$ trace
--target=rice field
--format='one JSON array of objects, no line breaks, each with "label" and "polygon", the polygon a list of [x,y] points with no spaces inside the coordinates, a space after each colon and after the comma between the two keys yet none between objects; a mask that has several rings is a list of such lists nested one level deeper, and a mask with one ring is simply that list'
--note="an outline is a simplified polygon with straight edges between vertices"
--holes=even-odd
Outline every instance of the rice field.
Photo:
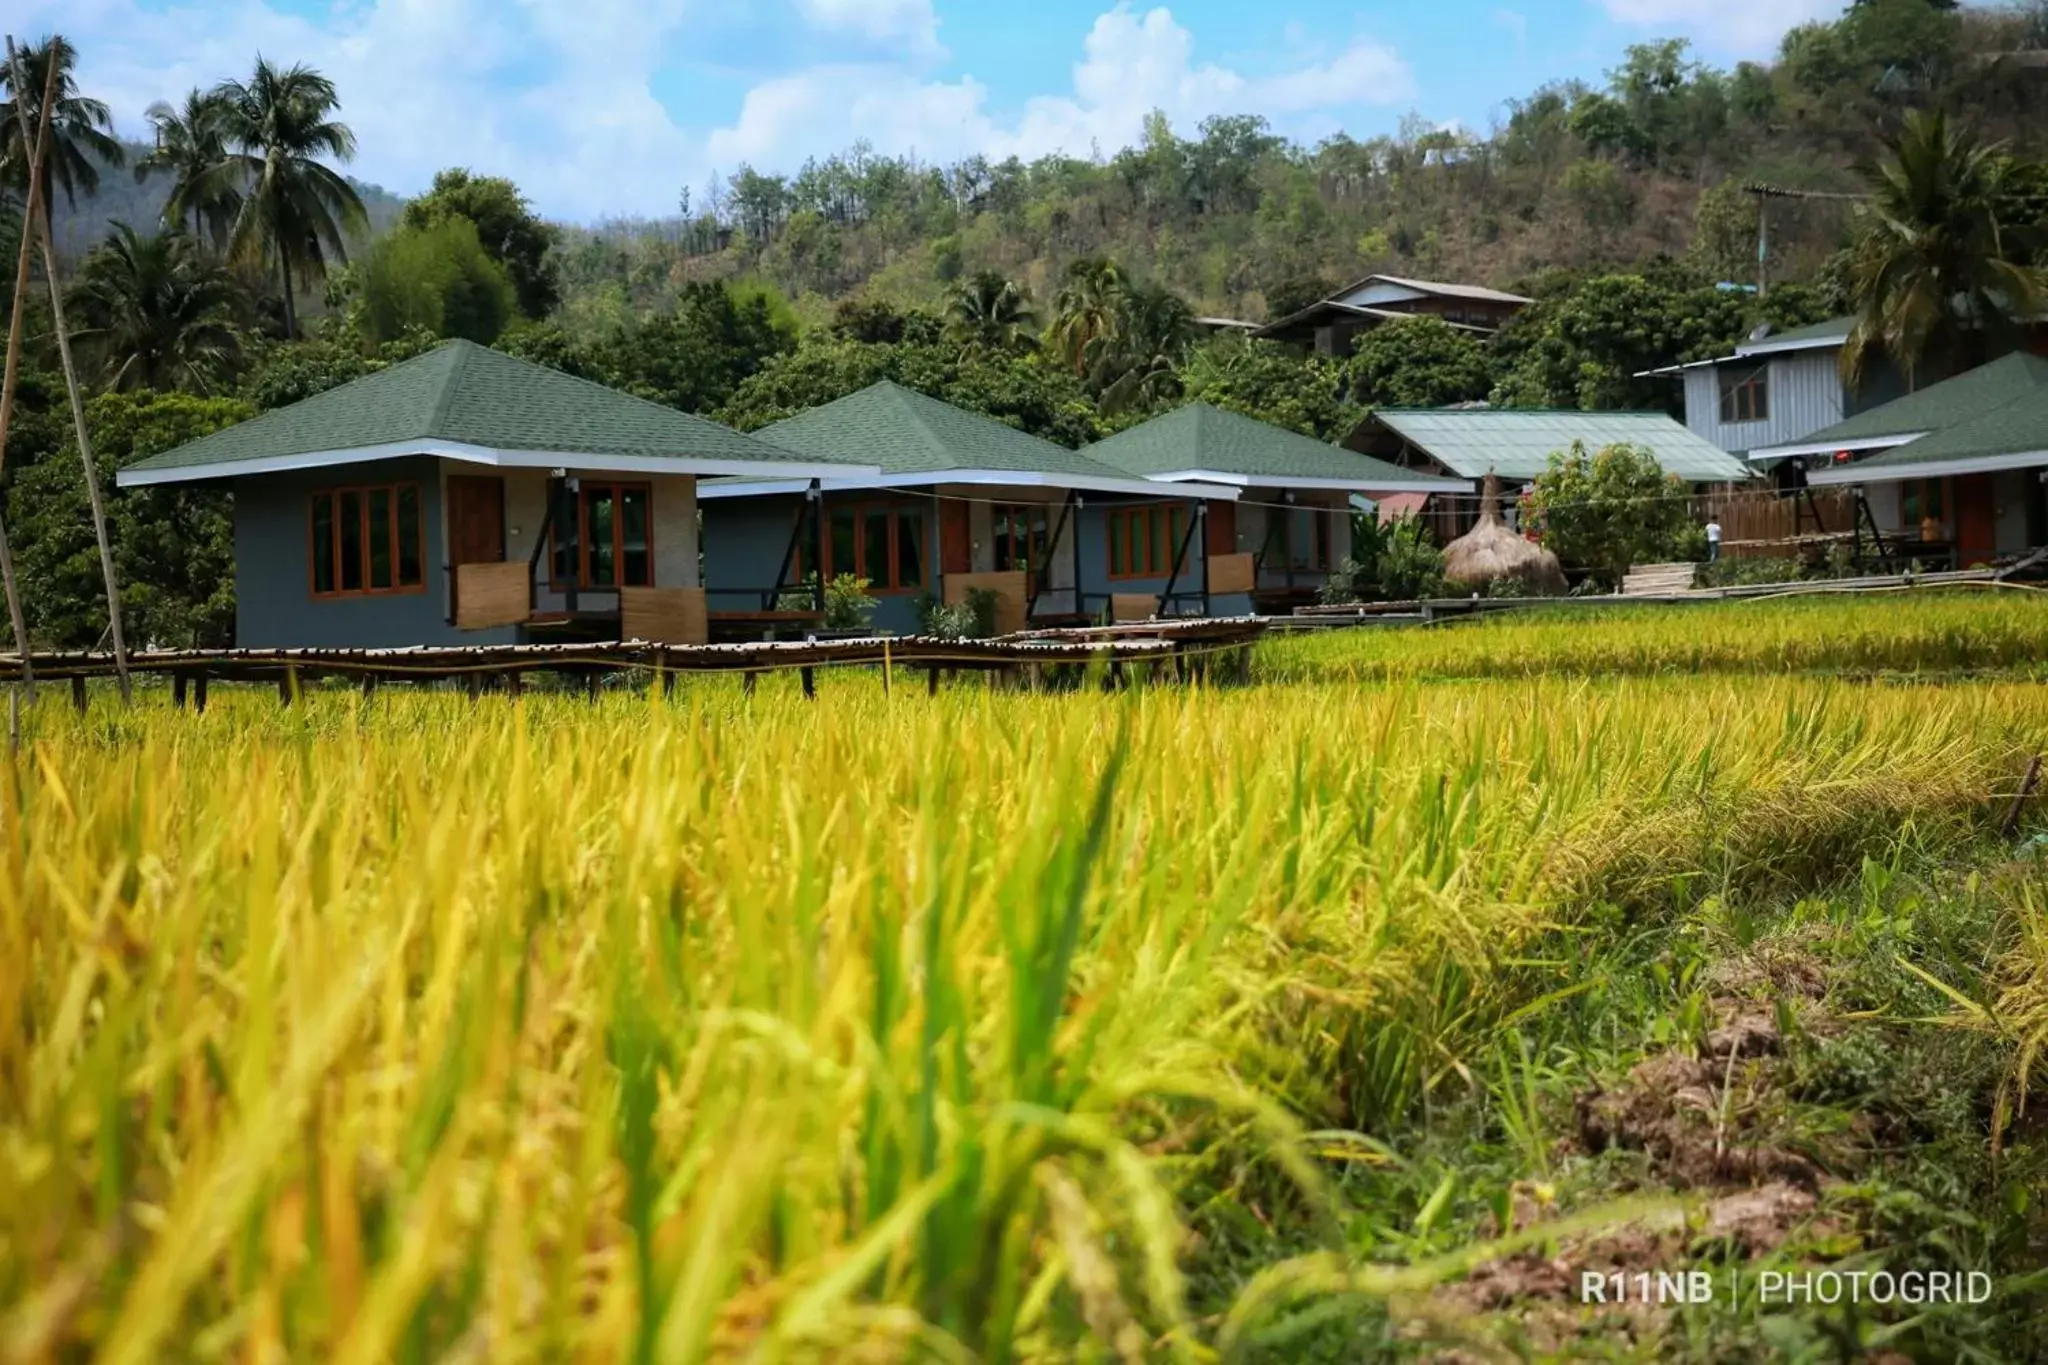
[{"label": "rice field", "polygon": [[[39,705],[0,798],[0,1062],[0,1359],[114,1361],[1279,1360],[1427,1354],[1448,1317],[1440,1299],[1481,1266],[1648,1218],[1689,1218],[1685,1180],[1568,1181],[1580,1159],[1542,1135],[1571,1104],[1563,1021],[1609,1049],[1706,1035],[1714,999],[1667,955],[1748,906],[1807,904],[1891,868],[2012,858],[1999,827],[2028,756],[2048,750],[2048,687],[2021,676],[2048,634],[2048,607],[2012,596],[1866,610],[1844,604],[1341,634],[1263,646],[1252,686],[1030,694],[961,683],[936,695],[834,674],[807,703],[789,679],[616,688],[600,699],[315,691],[288,709],[267,692],[218,689],[208,712]],[[1971,892],[1998,950],[1893,974],[2004,1098],[1999,1179],[2029,1178],[2027,1020],[2041,1027],[2040,901]],[[1787,664],[1910,671],[2018,669],[1960,686],[1882,686],[1787,671]],[[1662,1353],[1672,1340],[1592,1328],[1610,1351]],[[1829,659],[1795,654],[1815,632],[1840,642]]]},{"label": "rice field", "polygon": [[2039,677],[2048,666],[2048,591],[2024,586],[1963,585],[1951,589],[1865,594],[1853,606],[1823,594],[1692,605],[1676,611],[1640,607],[1582,608],[1574,605],[1447,620],[1430,629],[1376,630],[1363,642],[1351,631],[1297,636],[1271,642],[1262,655],[1265,676],[1277,682],[1324,678],[1366,681],[1402,679],[1628,675],[1711,671],[1741,673],[1812,672],[1854,675],[2016,671]]}]

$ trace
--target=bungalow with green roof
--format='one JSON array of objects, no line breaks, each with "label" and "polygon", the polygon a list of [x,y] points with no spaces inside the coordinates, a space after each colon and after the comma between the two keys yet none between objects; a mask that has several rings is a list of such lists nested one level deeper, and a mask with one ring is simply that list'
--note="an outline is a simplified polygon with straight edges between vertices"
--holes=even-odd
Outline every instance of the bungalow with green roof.
[{"label": "bungalow with green roof", "polygon": [[707,482],[700,491],[710,607],[714,621],[776,623],[808,593],[816,602],[824,582],[848,572],[865,579],[878,600],[874,626],[903,634],[917,631],[921,599],[958,603],[971,587],[997,593],[999,628],[1114,616],[1231,614],[1250,610],[1248,595],[1211,593],[1199,527],[1207,508],[1235,500],[1234,488],[1191,483],[1174,492],[1093,458],[886,380],[763,429],[754,436],[795,460],[835,460],[875,467],[868,473],[826,473],[808,480],[749,476]]},{"label": "bungalow with green roof", "polygon": [[[1511,489],[1534,480],[1546,470],[1551,456],[1581,443],[1589,453],[1611,444],[1626,443],[1647,449],[1665,472],[1693,486],[1745,482],[1753,473],[1742,461],[1660,412],[1602,412],[1474,407],[1438,409],[1375,409],[1346,441],[1347,448],[1378,456],[1404,469],[1476,481],[1493,472]],[[1446,542],[1472,528],[1479,511],[1476,499],[1447,500],[1433,498],[1430,516],[1440,539]]]},{"label": "bungalow with green roof", "polygon": [[1242,491],[1237,504],[1215,503],[1208,511],[1205,538],[1214,577],[1225,556],[1241,556],[1259,608],[1276,610],[1313,593],[1351,552],[1351,498],[1406,494],[1452,494],[1472,492],[1470,480],[1416,472],[1236,413],[1195,401],[1088,447],[1085,453],[1109,465],[1159,482],[1194,482],[1235,487]]},{"label": "bungalow with green roof", "polygon": [[1752,458],[1796,462],[1810,485],[1860,487],[1871,525],[1898,553],[1911,558],[1951,560],[1964,567],[2048,545],[2048,359],[2017,351],[1784,444],[1751,451]]},{"label": "bungalow with green roof", "polygon": [[847,472],[847,464],[824,457],[801,457],[710,422],[463,341],[450,341],[426,354],[127,466],[116,477],[123,488],[196,481],[223,482],[233,493],[238,644],[245,647],[387,647],[629,636],[687,642],[703,636],[696,491],[699,476],[736,475],[800,478]]}]

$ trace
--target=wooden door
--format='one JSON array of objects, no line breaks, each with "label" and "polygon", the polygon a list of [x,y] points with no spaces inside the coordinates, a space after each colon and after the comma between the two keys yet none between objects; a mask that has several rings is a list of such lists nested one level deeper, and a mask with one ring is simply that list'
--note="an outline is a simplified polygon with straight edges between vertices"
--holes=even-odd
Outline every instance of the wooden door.
[{"label": "wooden door", "polygon": [[1233,501],[1213,500],[1208,502],[1206,512],[1207,529],[1205,540],[1205,551],[1208,556],[1228,555],[1237,552],[1236,505]]},{"label": "wooden door", "polygon": [[506,545],[503,479],[497,476],[450,476],[445,480],[451,562],[455,565],[504,562],[506,555]]},{"label": "wooden door", "polygon": [[1992,474],[1981,473],[1959,476],[1954,479],[1951,492],[1956,536],[1957,568],[1967,568],[1977,562],[1988,562],[1996,554],[1996,507]]},{"label": "wooden door", "polygon": [[962,574],[973,571],[969,505],[955,497],[939,501],[939,535],[940,571],[942,575]]}]

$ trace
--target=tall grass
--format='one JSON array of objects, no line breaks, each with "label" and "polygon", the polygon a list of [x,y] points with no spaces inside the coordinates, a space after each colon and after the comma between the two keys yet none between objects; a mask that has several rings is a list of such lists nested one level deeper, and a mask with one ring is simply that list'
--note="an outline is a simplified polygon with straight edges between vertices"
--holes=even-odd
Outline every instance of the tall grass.
[{"label": "tall grass", "polygon": [[2024,684],[1925,690],[1766,679],[1137,691],[1123,696],[904,692],[848,676],[805,703],[779,678],[750,698],[717,681],[600,701],[312,694],[296,707],[223,689],[206,715],[41,708],[0,797],[0,1305],[0,1351],[10,1358],[496,1360],[846,1357],[991,1359],[1203,1357],[1219,1327],[1190,1307],[1190,1201],[1240,1197],[1323,1238],[1325,1280],[1344,1216],[1322,1164],[1458,1084],[1474,1039],[1535,990],[1565,984],[1570,965],[1522,963],[1517,950],[1591,900],[1654,916],[1686,883],[1799,880],[1847,863],[1905,819],[1960,837],[2048,732],[2048,690]]},{"label": "tall grass", "polygon": [[1638,607],[1588,608],[1565,604],[1473,618],[1450,618],[1430,628],[1387,628],[1275,639],[1260,650],[1261,676],[1271,681],[1486,678],[1804,671],[1855,674],[2017,670],[2036,677],[2048,658],[2048,592],[2015,587],[1929,590],[1861,598],[1851,603],[1820,597],[1699,604],[1673,610]]}]

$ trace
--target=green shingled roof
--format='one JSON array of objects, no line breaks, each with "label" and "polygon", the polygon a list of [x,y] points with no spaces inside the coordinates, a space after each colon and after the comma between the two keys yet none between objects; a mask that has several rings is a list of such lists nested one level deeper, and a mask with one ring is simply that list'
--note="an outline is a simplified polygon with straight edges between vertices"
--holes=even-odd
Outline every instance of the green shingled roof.
[{"label": "green shingled roof", "polygon": [[1377,409],[1371,417],[1464,478],[1478,478],[1491,471],[1509,480],[1531,480],[1547,470],[1550,454],[1568,452],[1576,440],[1591,452],[1609,444],[1628,443],[1648,448],[1664,471],[1690,483],[1741,481],[1753,473],[1741,462],[1662,413],[1475,408],[1467,409]]},{"label": "green shingled roof", "polygon": [[1977,420],[2003,407],[2039,396],[2048,386],[2048,359],[2016,352],[1861,413],[1795,441],[1767,449],[1824,450],[1942,431]]},{"label": "green shingled roof", "polygon": [[[618,458],[793,466],[785,451],[709,421],[459,339],[401,363],[127,466],[121,475],[190,469],[196,477],[234,474],[238,466],[299,456],[367,450],[384,453],[415,443],[449,443],[507,451]],[[831,462],[821,454],[810,462]]]},{"label": "green shingled roof", "polygon": [[956,471],[985,471],[1132,481],[1128,473],[1043,439],[885,380],[759,430],[759,439],[805,458],[842,460],[880,466],[883,475],[937,474]]},{"label": "green shingled roof", "polygon": [[2038,463],[2048,466],[2048,384],[2042,384],[2017,400],[1994,407],[1974,418],[1938,429],[1923,437],[1838,468],[1860,472],[1930,464],[1948,465],[1976,461],[1994,461],[2013,456],[2039,456]]},{"label": "green shingled roof", "polygon": [[1432,486],[1455,492],[1465,483],[1408,470],[1239,414],[1195,401],[1086,448],[1089,455],[1131,473],[1150,476],[1195,472],[1285,482],[1293,478],[1335,482],[1362,489],[1378,487],[1416,490]]}]

